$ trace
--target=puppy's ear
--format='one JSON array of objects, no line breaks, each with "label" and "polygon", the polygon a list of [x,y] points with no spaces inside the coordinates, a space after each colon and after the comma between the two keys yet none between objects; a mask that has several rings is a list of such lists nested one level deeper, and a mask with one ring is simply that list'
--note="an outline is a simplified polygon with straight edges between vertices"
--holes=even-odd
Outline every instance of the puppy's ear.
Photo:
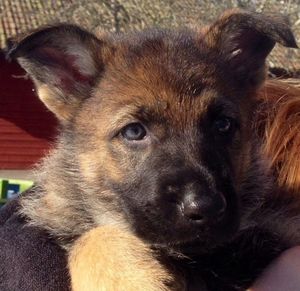
[{"label": "puppy's ear", "polygon": [[37,88],[38,95],[48,108],[56,114],[58,118],[63,121],[69,119],[82,101],[90,96],[93,87],[97,79],[102,73],[104,68],[103,51],[105,45],[104,41],[98,39],[92,34],[76,26],[64,24],[45,28],[35,32],[24,38],[12,47],[8,53],[8,57],[12,59],[16,59],[20,64],[28,73],[33,80]]},{"label": "puppy's ear", "polygon": [[215,52],[218,59],[225,60],[225,63],[226,73],[233,77],[242,86],[248,85],[253,86],[257,86],[263,81],[265,73],[265,62],[266,58],[277,42],[285,47],[298,48],[292,32],[288,24],[287,19],[282,16],[269,16],[253,12],[246,11],[238,9],[234,9],[226,12],[212,25],[205,30],[204,35],[204,41],[207,46]]}]

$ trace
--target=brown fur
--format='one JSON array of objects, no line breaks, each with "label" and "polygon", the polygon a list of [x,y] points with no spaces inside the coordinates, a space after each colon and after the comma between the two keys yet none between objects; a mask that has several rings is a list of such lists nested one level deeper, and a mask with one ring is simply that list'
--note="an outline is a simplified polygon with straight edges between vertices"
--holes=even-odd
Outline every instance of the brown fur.
[{"label": "brown fur", "polygon": [[[16,58],[32,77],[42,100],[61,119],[62,128],[56,147],[37,170],[37,187],[31,196],[23,199],[21,212],[30,224],[44,229],[57,239],[61,246],[70,252],[70,269],[74,290],[119,290],[143,289],[148,290],[188,289],[196,283],[197,289],[204,290],[200,277],[185,260],[188,255],[193,259],[194,247],[197,254],[202,254],[234,239],[236,234],[255,225],[280,233],[291,245],[299,241],[297,223],[290,233],[281,226],[297,219],[298,205],[286,204],[284,210],[280,196],[271,197],[272,182],[268,163],[262,156],[260,145],[261,139],[254,136],[251,126],[258,91],[265,79],[265,59],[277,42],[288,47],[297,47],[289,27],[283,20],[241,10],[233,10],[226,13],[207,29],[178,31],[152,30],[126,35],[101,35],[97,37],[75,26],[63,25],[46,28],[24,38],[10,52],[11,57]],[[123,133],[127,126],[138,122],[146,126],[148,134],[142,141],[131,141],[125,138]],[[216,128],[231,119],[232,134],[224,134]],[[201,207],[195,218],[182,211],[194,205]],[[275,155],[267,144],[273,134],[267,134],[265,150],[271,156]],[[175,286],[169,287],[165,284],[174,280],[170,274],[177,278]],[[266,120],[267,133],[272,128]]]}]

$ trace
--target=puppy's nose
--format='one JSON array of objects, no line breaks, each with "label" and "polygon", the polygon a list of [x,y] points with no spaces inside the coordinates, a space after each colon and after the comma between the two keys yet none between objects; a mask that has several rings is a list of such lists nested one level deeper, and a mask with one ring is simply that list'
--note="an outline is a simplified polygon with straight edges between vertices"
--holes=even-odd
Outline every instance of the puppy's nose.
[{"label": "puppy's nose", "polygon": [[186,193],[183,200],[182,207],[182,212],[185,217],[197,222],[205,223],[209,221],[221,219],[226,209],[226,201],[222,194],[216,195],[213,197],[197,195],[193,193]]}]

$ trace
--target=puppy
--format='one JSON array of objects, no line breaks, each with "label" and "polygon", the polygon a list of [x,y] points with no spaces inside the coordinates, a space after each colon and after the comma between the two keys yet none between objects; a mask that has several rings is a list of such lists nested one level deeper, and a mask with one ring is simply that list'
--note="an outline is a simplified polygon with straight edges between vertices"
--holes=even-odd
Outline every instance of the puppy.
[{"label": "puppy", "polygon": [[[261,155],[261,141],[252,130],[253,112],[257,104],[257,96],[265,78],[265,60],[276,43],[289,47],[297,47],[293,34],[284,20],[241,10],[232,10],[225,13],[212,25],[202,30],[174,30],[151,29],[124,35],[102,35],[98,37],[76,26],[64,24],[42,29],[22,39],[10,52],[10,57],[16,59],[32,78],[36,86],[39,97],[61,122],[61,128],[56,147],[39,167],[37,186],[32,195],[22,200],[22,214],[28,218],[28,223],[48,231],[69,253],[73,290],[206,290],[201,279],[207,277],[203,267],[207,255],[222,253],[225,247],[235,246],[249,229],[258,228],[265,233],[277,234],[289,246],[299,243],[298,217],[299,203],[285,203],[283,208],[280,194],[274,196],[275,187],[268,162]],[[292,228],[285,228],[292,223]]]}]

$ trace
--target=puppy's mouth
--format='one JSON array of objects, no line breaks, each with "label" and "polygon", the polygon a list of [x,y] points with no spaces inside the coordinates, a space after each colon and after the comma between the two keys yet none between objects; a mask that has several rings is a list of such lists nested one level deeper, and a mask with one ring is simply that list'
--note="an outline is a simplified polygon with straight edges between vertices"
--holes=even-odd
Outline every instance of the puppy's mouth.
[{"label": "puppy's mouth", "polygon": [[168,245],[172,245],[176,248],[185,249],[184,253],[191,252],[206,252],[211,249],[232,239],[237,232],[239,227],[239,223],[238,216],[228,208],[229,209],[224,209],[218,212],[218,214],[210,217],[199,212],[191,213],[187,216],[185,211],[187,211],[182,203],[178,207],[180,215],[177,226],[178,226],[177,240],[170,241]]},{"label": "puppy's mouth", "polygon": [[[211,245],[228,239],[238,230],[239,222],[236,203],[225,197],[224,193],[218,192],[213,197],[185,197],[179,202],[173,201],[173,207],[175,207],[174,228],[178,227],[178,238],[179,236],[178,244],[183,243],[197,241],[204,245],[205,244]],[[181,231],[186,234],[184,236],[180,235]],[[227,195],[227,197],[231,197],[234,195]]]},{"label": "puppy's mouth", "polygon": [[143,223],[133,223],[137,233],[156,248],[167,248],[172,249],[177,252],[189,255],[196,253],[206,253],[218,246],[230,241],[238,231],[239,224],[238,214],[233,204],[232,206],[230,201],[226,201],[226,207],[224,208],[217,204],[214,211],[203,213],[198,207],[199,205],[193,203],[189,204],[183,202],[171,201],[165,201],[165,203],[159,203],[156,207],[152,205],[148,212],[147,210],[139,217],[143,217]]}]

